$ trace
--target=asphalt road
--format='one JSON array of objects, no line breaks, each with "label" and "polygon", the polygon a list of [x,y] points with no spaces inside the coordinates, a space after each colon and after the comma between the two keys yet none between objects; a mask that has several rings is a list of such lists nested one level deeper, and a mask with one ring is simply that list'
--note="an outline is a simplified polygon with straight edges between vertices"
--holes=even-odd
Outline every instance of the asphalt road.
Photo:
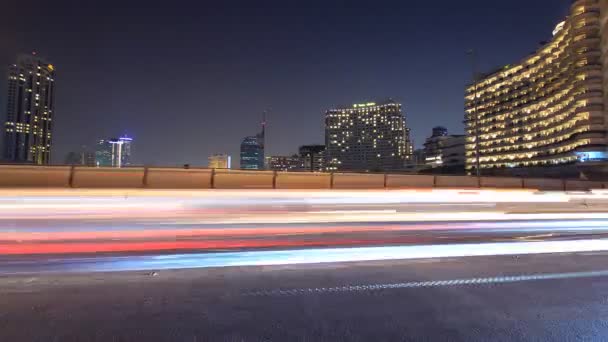
[{"label": "asphalt road", "polygon": [[278,192],[188,191],[0,190],[0,341],[444,341],[604,341],[608,331],[608,194],[600,192],[577,194],[457,189],[434,191],[290,191]]},{"label": "asphalt road", "polygon": [[253,267],[231,267],[150,272],[122,272],[5,276],[0,277],[0,341],[578,341],[603,341],[608,334],[608,253],[592,253],[473,257],[439,259]]}]

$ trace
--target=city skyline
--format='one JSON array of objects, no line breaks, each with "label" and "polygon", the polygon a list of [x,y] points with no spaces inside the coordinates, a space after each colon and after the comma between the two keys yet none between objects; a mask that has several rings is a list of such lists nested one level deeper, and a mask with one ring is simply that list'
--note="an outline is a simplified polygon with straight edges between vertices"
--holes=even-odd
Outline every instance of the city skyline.
[{"label": "city skyline", "polygon": [[[120,17],[110,19],[107,7],[99,4],[81,14],[58,20],[67,4],[60,2],[48,8],[41,6],[30,11],[27,4],[9,5],[2,22],[3,47],[0,51],[1,73],[19,52],[36,50],[53,61],[58,67],[61,82],[57,92],[58,112],[54,163],[81,144],[90,144],[93,126],[103,136],[111,135],[117,126],[138,139],[137,163],[169,165],[204,165],[206,156],[220,150],[235,156],[238,152],[238,142],[257,123],[259,110],[271,109],[267,146],[268,154],[288,154],[303,143],[323,143],[323,110],[337,104],[389,96],[402,103],[409,117],[414,142],[419,148],[431,126],[442,124],[455,133],[462,133],[463,88],[470,80],[469,62],[464,50],[475,46],[479,51],[482,70],[514,60],[534,49],[537,42],[551,37],[550,28],[567,13],[569,2],[540,1],[490,5],[471,0],[472,13],[449,4],[430,13],[428,5],[384,2],[392,11],[375,10],[364,3],[353,4],[345,12],[339,4],[311,3],[295,12],[293,6],[270,2],[262,8],[250,8],[232,13],[222,4],[206,7],[207,24],[177,9],[126,7]],[[40,23],[26,29],[9,14],[23,9],[40,18],[30,22]],[[439,20],[424,20],[424,14],[433,13]],[[311,17],[322,12],[322,20],[313,22]],[[364,42],[373,48],[356,50]],[[152,41],[143,38],[151,32],[156,38]],[[177,41],[173,32],[186,32]],[[166,14],[161,22],[154,20],[160,13]],[[109,21],[113,21],[115,29],[106,29]],[[522,15],[519,9],[524,3],[527,11]],[[512,26],[515,17],[522,27]],[[241,48],[251,52],[241,57]],[[170,143],[158,137],[171,136]],[[93,18],[91,11],[103,13]],[[130,30],[131,21],[138,24]],[[257,21],[256,14],[266,20]],[[482,30],[483,35],[471,35]],[[53,44],[60,38],[63,44]],[[173,64],[185,67],[174,69]],[[217,19],[207,17],[217,14]]]}]

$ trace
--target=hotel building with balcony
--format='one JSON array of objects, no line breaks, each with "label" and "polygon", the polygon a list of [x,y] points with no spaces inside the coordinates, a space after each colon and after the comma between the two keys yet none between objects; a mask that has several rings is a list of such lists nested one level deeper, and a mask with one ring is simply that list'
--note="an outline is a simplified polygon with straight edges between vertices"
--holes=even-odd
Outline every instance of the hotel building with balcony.
[{"label": "hotel building with balcony", "polygon": [[557,177],[565,177],[603,173],[608,157],[606,104],[608,100],[608,30],[605,23],[608,18],[608,0],[577,0],[572,3],[568,17],[554,28],[552,39],[535,52],[516,64],[506,66],[492,73],[476,78],[474,82],[466,88],[465,100],[466,148],[466,169],[469,174],[475,174],[478,156],[481,174]]},{"label": "hotel building with balcony", "polygon": [[406,160],[410,159],[413,151],[405,118],[401,111],[401,104],[391,100],[381,102],[370,102],[339,107],[326,111],[325,120],[325,162],[327,171],[396,171],[404,169]]}]

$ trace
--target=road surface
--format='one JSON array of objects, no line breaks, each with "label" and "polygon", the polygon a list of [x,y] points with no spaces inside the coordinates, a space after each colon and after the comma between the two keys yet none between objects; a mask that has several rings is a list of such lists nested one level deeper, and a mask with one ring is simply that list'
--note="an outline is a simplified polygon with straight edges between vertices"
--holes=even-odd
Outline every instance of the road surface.
[{"label": "road surface", "polygon": [[602,341],[608,333],[608,270],[606,253],[583,254],[477,257],[302,265],[217,268],[115,273],[29,275],[0,277],[2,300],[0,340],[5,341],[426,341]]},{"label": "road surface", "polygon": [[422,341],[602,340],[607,336],[608,270],[608,219],[605,192],[567,194],[478,190],[310,192],[298,191],[206,192],[99,190],[0,191],[0,341]]}]

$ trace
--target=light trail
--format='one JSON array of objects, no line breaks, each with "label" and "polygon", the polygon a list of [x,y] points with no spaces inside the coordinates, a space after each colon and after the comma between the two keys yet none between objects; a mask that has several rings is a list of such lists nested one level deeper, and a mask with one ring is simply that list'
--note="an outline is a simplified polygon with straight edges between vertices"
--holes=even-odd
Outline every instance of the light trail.
[{"label": "light trail", "polygon": [[[174,253],[188,251],[255,249],[285,249],[350,246],[420,245],[452,244],[467,240],[476,244],[481,241],[511,241],[509,249],[523,236],[550,239],[556,238],[580,239],[595,238],[608,231],[608,194],[603,192],[579,193],[539,193],[527,190],[423,190],[281,191],[271,190],[231,191],[121,190],[91,190],[85,189],[21,190],[0,190],[0,255],[22,255],[143,252],[150,253]],[[593,198],[593,208],[585,204]],[[440,234],[432,231],[447,231]]]},{"label": "light trail", "polygon": [[64,272],[122,271],[220,267],[245,266],[295,265],[304,264],[396,260],[425,259],[457,257],[518,255],[557,253],[571,253],[608,251],[608,240],[590,240],[495,243],[439,245],[376,247],[336,248],[270,251],[259,251],[162,255],[146,256],[81,258],[53,258],[46,262],[21,260],[14,262],[7,260],[0,264],[0,274]]}]

